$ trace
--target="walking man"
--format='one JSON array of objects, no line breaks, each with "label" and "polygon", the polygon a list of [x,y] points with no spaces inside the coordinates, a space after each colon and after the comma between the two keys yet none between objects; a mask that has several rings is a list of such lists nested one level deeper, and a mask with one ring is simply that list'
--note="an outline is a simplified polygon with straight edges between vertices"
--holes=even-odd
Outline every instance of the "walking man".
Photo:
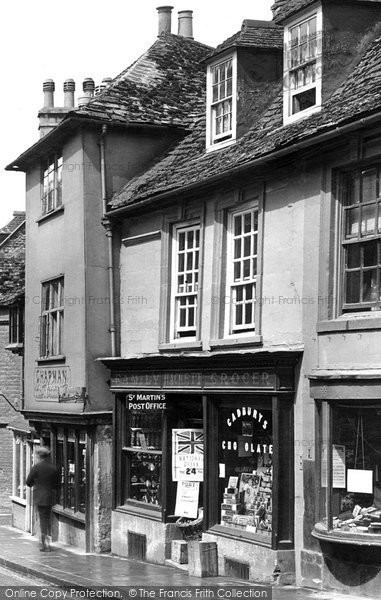
[{"label": "walking man", "polygon": [[46,447],[40,447],[35,451],[39,458],[39,462],[32,467],[26,479],[26,483],[29,487],[33,487],[34,497],[34,503],[37,509],[39,517],[41,537],[41,541],[40,552],[50,551],[49,536],[51,536],[51,513],[52,507],[55,502],[55,491],[60,487],[61,481],[61,475],[60,470],[50,463],[50,450]]}]

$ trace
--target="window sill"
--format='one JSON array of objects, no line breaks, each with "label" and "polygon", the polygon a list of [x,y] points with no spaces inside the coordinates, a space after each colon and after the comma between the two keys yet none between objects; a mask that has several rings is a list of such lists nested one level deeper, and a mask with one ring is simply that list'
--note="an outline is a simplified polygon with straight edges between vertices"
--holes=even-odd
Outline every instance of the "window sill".
[{"label": "window sill", "polygon": [[20,498],[16,496],[11,496],[10,499],[12,503],[17,504],[21,506],[26,507],[26,503],[27,504],[25,499]]},{"label": "window sill", "polygon": [[348,532],[338,530],[328,531],[323,523],[317,523],[315,526],[311,534],[314,538],[322,541],[340,544],[345,544],[365,546],[381,547],[381,537],[379,534]]},{"label": "window sill", "polygon": [[147,505],[143,503],[139,504],[138,503],[134,504],[127,502],[126,504],[119,506],[114,510],[117,512],[122,513],[149,519],[155,521],[162,522],[162,509],[152,504],[152,508],[147,508]]},{"label": "window sill", "polygon": [[337,319],[326,321],[317,322],[317,334],[324,333],[344,331],[351,331],[372,330],[381,329],[381,313],[373,314],[375,316],[370,316],[371,313],[367,312],[368,313],[358,313],[358,316],[354,317],[353,314],[349,315],[345,315]]},{"label": "window sill", "polygon": [[231,139],[219,142],[217,142],[208,146],[207,145],[206,152],[208,153],[223,149],[232,145],[236,143],[236,138],[234,137]]},{"label": "window sill", "polygon": [[49,219],[52,217],[53,217],[60,213],[64,212],[64,207],[62,204],[61,206],[43,215],[36,220],[36,223],[40,224],[40,223]]},{"label": "window sill", "polygon": [[66,356],[64,355],[59,355],[52,357],[40,358],[36,359],[36,362],[39,364],[57,362],[61,362],[59,363],[66,361]]},{"label": "window sill", "polygon": [[23,343],[12,343],[10,344],[6,345],[4,349],[9,351],[13,353],[14,354],[21,354],[23,350],[24,346]]},{"label": "window sill", "polygon": [[202,341],[185,342],[187,341],[178,341],[180,342],[167,343],[159,344],[158,347],[159,351],[172,351],[177,352],[175,351],[192,350],[202,350]]},{"label": "window sill", "polygon": [[255,543],[257,545],[270,548],[272,545],[271,541],[269,542],[264,539],[264,535],[256,533],[245,532],[242,530],[234,530],[233,528],[229,528],[222,525],[216,525],[208,529],[206,533],[214,535],[218,535],[227,538],[238,541],[251,542]]},{"label": "window sill", "polygon": [[54,505],[52,509],[53,513],[57,514],[76,521],[85,524],[85,515],[82,513],[76,512],[72,509],[64,508],[61,505],[57,504],[55,505]]},{"label": "window sill", "polygon": [[252,335],[254,336],[241,337],[237,337],[227,338],[219,340],[211,340],[209,344],[211,348],[228,347],[256,345],[257,346],[262,345],[263,341],[262,336],[258,335]]}]

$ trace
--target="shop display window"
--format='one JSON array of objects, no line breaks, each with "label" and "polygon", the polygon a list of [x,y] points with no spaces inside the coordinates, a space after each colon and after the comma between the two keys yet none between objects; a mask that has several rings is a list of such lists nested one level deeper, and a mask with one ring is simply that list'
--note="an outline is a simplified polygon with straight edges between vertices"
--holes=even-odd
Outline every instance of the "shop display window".
[{"label": "shop display window", "polygon": [[55,462],[61,469],[61,485],[57,495],[57,503],[64,508],[73,510],[74,512],[85,513],[86,503],[86,436],[83,430],[59,428],[53,432],[53,443],[55,454]]},{"label": "shop display window", "polygon": [[365,536],[381,533],[381,405],[363,402],[337,402],[332,404],[324,403],[319,407],[320,419],[320,485],[321,491],[320,512],[321,522],[314,528],[318,531],[329,532],[334,535],[343,536]]},{"label": "shop display window", "polygon": [[219,454],[220,476],[220,503],[221,524],[233,529],[262,534],[267,540],[271,541],[272,522],[273,440],[272,411],[252,405],[240,404],[234,407],[228,407],[220,409],[220,443]]}]

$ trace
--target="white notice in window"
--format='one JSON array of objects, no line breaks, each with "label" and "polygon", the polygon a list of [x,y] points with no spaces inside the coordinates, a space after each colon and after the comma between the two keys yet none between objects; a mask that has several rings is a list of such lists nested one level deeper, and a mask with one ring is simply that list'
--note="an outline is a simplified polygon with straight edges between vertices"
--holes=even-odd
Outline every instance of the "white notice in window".
[{"label": "white notice in window", "polygon": [[369,494],[373,494],[373,470],[368,470],[348,469],[347,474],[347,491],[349,492]]},{"label": "white notice in window", "polygon": [[332,488],[341,488],[345,489],[346,485],[346,480],[345,457],[345,446],[341,445],[333,445],[332,454]]}]

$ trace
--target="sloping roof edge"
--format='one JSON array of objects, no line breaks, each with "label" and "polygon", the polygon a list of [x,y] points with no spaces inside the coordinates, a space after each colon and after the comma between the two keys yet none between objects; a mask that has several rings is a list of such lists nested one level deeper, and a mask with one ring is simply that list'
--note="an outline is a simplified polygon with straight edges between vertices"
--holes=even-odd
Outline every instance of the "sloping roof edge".
[{"label": "sloping roof edge", "polygon": [[7,244],[7,243],[25,224],[26,220],[25,219],[6,237],[0,244],[0,249]]}]

